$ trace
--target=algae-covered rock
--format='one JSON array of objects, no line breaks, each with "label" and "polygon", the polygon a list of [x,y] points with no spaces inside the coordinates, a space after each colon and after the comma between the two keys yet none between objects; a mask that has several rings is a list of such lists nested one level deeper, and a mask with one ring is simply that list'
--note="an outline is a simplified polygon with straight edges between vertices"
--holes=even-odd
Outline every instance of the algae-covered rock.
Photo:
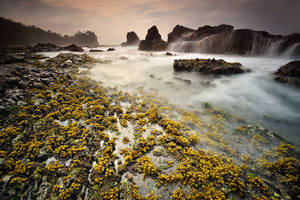
[{"label": "algae-covered rock", "polygon": [[236,63],[231,63],[227,62],[222,59],[217,60],[213,59],[200,59],[196,58],[198,59],[185,59],[175,60],[173,66],[175,71],[193,71],[200,72],[206,74],[216,74],[214,75],[223,74],[234,74],[243,73],[246,71],[240,66],[243,66],[239,63],[235,62]]}]

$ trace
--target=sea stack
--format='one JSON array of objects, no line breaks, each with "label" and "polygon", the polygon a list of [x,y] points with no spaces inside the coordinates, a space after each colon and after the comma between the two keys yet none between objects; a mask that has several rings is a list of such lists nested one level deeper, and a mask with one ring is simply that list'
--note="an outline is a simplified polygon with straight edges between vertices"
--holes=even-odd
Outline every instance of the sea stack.
[{"label": "sea stack", "polygon": [[136,33],[133,31],[129,32],[128,32],[126,37],[127,39],[128,40],[120,45],[124,46],[138,46],[140,42],[140,40]]},{"label": "sea stack", "polygon": [[155,25],[148,29],[148,31],[145,40],[140,41],[139,50],[148,50],[161,51],[167,49],[167,42],[166,42],[161,39],[161,35],[160,35],[158,30],[156,26]]}]

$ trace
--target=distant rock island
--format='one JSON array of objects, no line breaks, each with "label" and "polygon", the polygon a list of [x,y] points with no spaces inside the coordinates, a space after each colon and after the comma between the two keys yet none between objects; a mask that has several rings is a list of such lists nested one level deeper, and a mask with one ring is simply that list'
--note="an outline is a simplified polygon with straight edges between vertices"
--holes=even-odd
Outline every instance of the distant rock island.
[{"label": "distant rock island", "polygon": [[46,31],[40,28],[33,26],[26,26],[20,23],[15,22],[11,20],[0,17],[0,46],[33,46],[39,43],[49,43],[61,46],[64,46],[74,44],[81,46],[95,47],[99,46],[97,37],[94,32],[88,31],[84,33],[79,31],[72,36],[65,35],[63,36],[57,33],[49,31]]},{"label": "distant rock island", "polygon": [[200,27],[196,30],[191,29],[180,25],[176,25],[173,30],[173,31],[168,34],[168,48],[174,51],[189,52],[212,53],[221,53],[219,54],[227,53],[245,55],[251,55],[255,56],[260,55],[278,56],[287,55],[291,57],[300,57],[300,34],[295,33],[286,36],[278,35],[273,35],[264,31],[256,31],[248,29],[242,29],[234,30],[234,26],[222,24],[224,25],[212,26],[207,25]]},{"label": "distant rock island", "polygon": [[156,26],[152,26],[149,30],[148,28],[147,34],[145,40],[140,41],[139,50],[148,50],[161,51],[167,49],[167,42],[163,41],[161,38],[161,36]]},{"label": "distant rock island", "polygon": [[133,31],[129,32],[128,32],[126,37],[127,39],[128,40],[120,45],[122,46],[138,46],[140,42],[140,40],[136,33]]}]

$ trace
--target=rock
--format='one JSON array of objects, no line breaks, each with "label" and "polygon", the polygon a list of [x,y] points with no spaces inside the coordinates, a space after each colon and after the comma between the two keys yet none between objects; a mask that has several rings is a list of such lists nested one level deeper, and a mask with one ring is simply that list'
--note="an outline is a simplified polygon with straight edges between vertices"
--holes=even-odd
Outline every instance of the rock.
[{"label": "rock", "polygon": [[200,72],[206,74],[216,74],[214,75],[223,74],[232,74],[243,73],[246,71],[245,70],[241,68],[241,64],[239,63],[230,63],[225,61],[221,59],[220,60],[210,59],[185,59],[181,60],[175,60],[173,66],[175,71],[195,71]]},{"label": "rock", "polygon": [[128,60],[128,58],[124,56],[121,56],[120,59],[123,60]]},{"label": "rock", "polygon": [[166,52],[165,55],[168,56],[173,56],[173,54],[169,52]]},{"label": "rock", "polygon": [[174,79],[175,79],[186,84],[190,84],[193,82],[191,80],[179,78],[180,77],[174,77]]},{"label": "rock", "polygon": [[139,45],[140,41],[139,37],[137,35],[133,30],[132,32],[128,32],[126,37],[127,39],[128,40],[120,45],[122,46],[135,46]]},{"label": "rock", "polygon": [[25,95],[23,90],[21,89],[13,89],[9,90],[6,90],[5,92],[5,96],[8,96],[6,97],[13,99],[11,100],[17,101],[21,99],[24,99]]},{"label": "rock", "polygon": [[83,48],[74,44],[71,44],[71,45],[63,47],[60,47],[59,50],[65,50],[75,52],[82,52],[85,50]]},{"label": "rock", "polygon": [[291,85],[293,85],[300,86],[300,60],[296,60],[290,62],[285,65],[281,66],[275,73],[275,80],[283,83],[287,83]]},{"label": "rock", "polygon": [[297,58],[300,57],[300,34],[292,34],[287,36],[273,35],[265,31],[257,31],[249,29],[240,29],[234,30],[234,26],[222,24],[218,26],[209,26],[207,25],[200,27],[196,30],[191,29],[177,24],[172,31],[168,35],[168,45],[175,51],[192,52],[215,53],[228,53],[244,55],[267,55],[271,56],[286,55]]},{"label": "rock", "polygon": [[128,180],[129,181],[133,181],[133,173],[132,175],[129,171],[128,174],[127,172],[125,176]]},{"label": "rock", "polygon": [[167,47],[167,43],[161,39],[161,35],[160,35],[158,30],[156,26],[152,26],[149,30],[148,28],[148,32],[145,39],[141,41],[139,46],[139,50],[148,50],[161,51],[166,49]]},{"label": "rock", "polygon": [[89,50],[89,52],[105,52],[102,50],[96,49],[93,49]]},{"label": "rock", "polygon": [[224,32],[231,31],[233,30],[233,26],[224,24],[217,26],[212,26],[206,25],[202,27],[200,27],[196,30],[191,29],[180,25],[176,25],[173,29],[168,35],[168,43],[174,42],[174,41],[178,40],[191,41],[203,39],[203,38],[211,35],[218,34]]},{"label": "rock", "polygon": [[36,44],[36,45],[32,47],[28,47],[28,49],[32,52],[51,52],[58,51],[59,49],[55,44],[47,43],[40,43]]},{"label": "rock", "polygon": [[9,88],[9,86],[14,86],[18,85],[18,84],[21,80],[21,78],[12,76],[13,77],[8,77],[5,81]]},{"label": "rock", "polygon": [[107,49],[107,51],[115,51],[115,49],[114,48],[111,48]]},{"label": "rock", "polygon": [[14,55],[6,54],[4,55],[0,55],[0,64],[10,64],[20,62],[24,62],[24,59],[18,57]]},{"label": "rock", "polygon": [[44,87],[44,85],[42,83],[38,82],[33,82],[33,87],[36,88],[40,89]]}]

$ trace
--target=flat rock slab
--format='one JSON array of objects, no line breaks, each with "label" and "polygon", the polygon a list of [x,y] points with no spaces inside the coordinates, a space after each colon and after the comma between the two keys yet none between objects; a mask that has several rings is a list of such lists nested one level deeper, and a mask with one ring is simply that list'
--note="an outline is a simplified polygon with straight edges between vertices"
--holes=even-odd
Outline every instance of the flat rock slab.
[{"label": "flat rock slab", "polygon": [[242,67],[241,69],[241,64],[236,62],[232,63],[227,62],[222,59],[217,60],[213,59],[200,59],[196,58],[198,59],[183,59],[175,60],[173,66],[175,71],[193,71],[200,72],[206,74],[217,74],[215,75],[224,74],[235,74],[247,72]]}]

